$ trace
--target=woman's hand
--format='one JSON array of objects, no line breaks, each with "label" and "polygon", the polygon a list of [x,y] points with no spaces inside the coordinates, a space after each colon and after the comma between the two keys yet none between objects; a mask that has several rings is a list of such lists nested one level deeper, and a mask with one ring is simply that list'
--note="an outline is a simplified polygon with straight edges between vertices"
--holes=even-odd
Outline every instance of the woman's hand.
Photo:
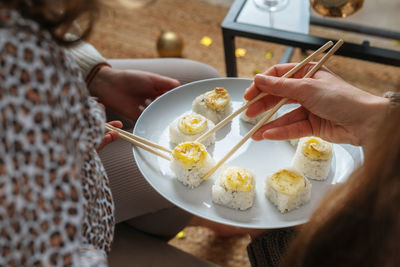
[{"label": "woman's hand", "polygon": [[[97,151],[98,151],[105,147],[105,146],[118,139],[119,135],[119,134],[117,131],[113,130],[111,131],[107,131],[105,134],[101,143],[97,149]],[[118,128],[122,128],[123,125],[122,122],[118,121],[109,121],[111,122],[107,122],[111,125]]]},{"label": "woman's hand", "polygon": [[327,141],[338,143],[350,143],[354,145],[363,145],[366,139],[375,129],[384,115],[389,105],[388,99],[370,94],[347,83],[333,74],[325,66],[316,72],[312,78],[301,78],[311,69],[314,64],[309,64],[296,73],[293,78],[281,78],[285,73],[295,66],[295,64],[284,64],[274,66],[261,75],[256,76],[252,85],[247,90],[244,96],[246,100],[251,100],[263,91],[267,95],[249,107],[246,114],[252,118],[261,112],[269,109],[279,102],[281,98],[285,97],[290,99],[289,103],[300,103],[301,107],[263,126],[253,135],[253,139],[258,140],[266,139],[283,140],[298,138],[311,135],[320,137]]},{"label": "woman's hand", "polygon": [[98,72],[89,85],[89,90],[92,95],[98,97],[101,102],[108,108],[130,119],[134,122],[136,121],[142,111],[141,107],[146,106],[146,99],[153,100],[162,94],[180,85],[180,84],[177,80],[163,76],[147,72],[135,70],[122,70],[114,69],[105,65]]}]

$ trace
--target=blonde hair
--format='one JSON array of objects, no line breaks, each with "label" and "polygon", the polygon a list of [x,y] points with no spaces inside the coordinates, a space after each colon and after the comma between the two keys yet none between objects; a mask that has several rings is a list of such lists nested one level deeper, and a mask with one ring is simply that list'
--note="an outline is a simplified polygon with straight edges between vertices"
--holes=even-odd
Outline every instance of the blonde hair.
[{"label": "blonde hair", "polygon": [[348,181],[334,190],[325,198],[308,223],[302,227],[297,237],[291,244],[280,266],[400,266],[399,244],[400,236],[400,147],[400,108],[395,108],[390,114],[370,141],[369,148],[366,152],[364,165],[351,175]]}]

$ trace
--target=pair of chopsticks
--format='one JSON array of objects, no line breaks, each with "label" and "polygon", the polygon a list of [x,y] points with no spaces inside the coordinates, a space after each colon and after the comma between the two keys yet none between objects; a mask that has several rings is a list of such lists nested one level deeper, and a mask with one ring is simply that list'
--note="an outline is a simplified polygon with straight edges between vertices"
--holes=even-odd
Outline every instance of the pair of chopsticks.
[{"label": "pair of chopsticks", "polygon": [[[290,99],[284,97],[280,102],[267,112],[265,116],[237,143],[210,171],[202,178],[205,180],[209,179],[213,173],[233,155],[251,136],[273,116],[277,111],[280,108]],[[242,107],[215,126],[215,127],[201,136],[195,141],[199,142],[203,140],[211,134],[216,131],[239,114],[245,110],[249,106],[257,101],[266,95],[265,93],[262,93]],[[295,67],[281,77],[287,78],[290,77],[296,73],[300,69],[305,65],[310,62],[313,58],[332,46],[333,43],[330,41],[323,46],[308,57],[296,65]],[[330,56],[334,54],[340,47],[343,43],[343,40],[339,40],[318,62],[303,78],[308,78],[312,77],[317,70],[328,60]]]},{"label": "pair of chopsticks", "polygon": [[165,147],[158,144],[152,142],[146,139],[133,134],[113,126],[107,123],[105,125],[106,130],[110,130],[108,131],[114,130],[118,132],[120,138],[128,142],[152,153],[165,159],[170,161],[172,159],[166,155],[154,149],[158,149],[170,153],[168,154],[172,154],[171,150]]},{"label": "pair of chopsticks", "polygon": [[[220,129],[222,127],[229,122],[235,117],[241,113],[245,110],[252,104],[256,102],[266,95],[265,93],[260,93],[259,95],[247,103],[230,115],[220,122],[213,128],[199,137],[196,141],[200,142],[204,140],[213,133]],[[281,77],[285,78],[289,78],[295,74],[299,70],[327,49],[333,45],[333,41],[329,41],[313,53],[306,58],[285,74]],[[328,58],[340,47],[344,40],[339,40],[335,46],[322,58],[314,68],[313,72],[310,77],[319,69],[323,63],[325,63]]]},{"label": "pair of chopsticks", "polygon": [[[155,149],[161,150],[168,153],[169,155],[173,154],[171,150],[148,140],[118,128],[106,123],[104,127],[108,130],[115,130],[119,132],[120,138],[132,144],[142,148],[158,156],[170,161],[171,158]],[[205,180],[209,179],[213,173],[233,155],[251,136],[275,114],[279,108],[281,108],[290,99],[284,98],[271,109],[266,114],[242,139],[202,178]],[[199,137],[196,141],[200,142],[204,140],[246,109],[252,104],[259,100],[267,94],[261,93],[252,100],[248,102],[236,111],[216,125],[216,126]],[[281,77],[287,78],[291,77],[299,70],[314,59],[316,57],[333,45],[331,40],[324,45],[309,56],[299,63],[292,69]],[[343,43],[343,40],[339,40],[318,62],[303,78],[310,78],[329,58],[332,55],[338,50]]]}]

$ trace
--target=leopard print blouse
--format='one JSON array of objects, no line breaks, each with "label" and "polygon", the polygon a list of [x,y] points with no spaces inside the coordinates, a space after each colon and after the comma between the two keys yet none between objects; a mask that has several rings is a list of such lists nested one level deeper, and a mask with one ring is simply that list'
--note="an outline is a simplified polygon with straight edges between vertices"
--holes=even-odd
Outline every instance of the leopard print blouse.
[{"label": "leopard print blouse", "polygon": [[22,18],[16,11],[0,10],[0,266],[97,266],[106,265],[105,255],[110,249],[113,233],[113,203],[108,179],[96,150],[103,136],[104,113],[96,102],[89,97],[86,87],[76,64],[70,56],[53,41],[49,33],[41,29],[35,22]]}]

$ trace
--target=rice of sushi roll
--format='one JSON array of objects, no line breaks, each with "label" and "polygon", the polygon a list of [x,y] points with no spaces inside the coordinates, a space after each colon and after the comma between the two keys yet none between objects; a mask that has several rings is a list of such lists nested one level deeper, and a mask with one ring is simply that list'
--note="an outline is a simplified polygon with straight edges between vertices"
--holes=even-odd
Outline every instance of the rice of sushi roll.
[{"label": "rice of sushi roll", "polygon": [[312,186],[309,180],[305,177],[299,172],[293,169],[282,169],[268,176],[265,181],[265,194],[268,199],[276,206],[281,213],[284,213],[293,210],[306,203],[310,200],[311,194],[311,190]]},{"label": "rice of sushi roll", "polygon": [[207,92],[195,98],[192,104],[192,108],[193,112],[200,114],[214,122],[216,124],[221,121],[232,113],[232,105],[229,94],[225,88],[220,87],[216,87],[215,89]]},{"label": "rice of sushi roll", "polygon": [[234,209],[245,210],[252,207],[254,199],[255,191],[255,181],[254,174],[248,170],[235,166],[226,166],[219,174],[217,179],[212,187],[212,199],[214,203],[218,204]]},{"label": "rice of sushi roll", "polygon": [[[243,121],[252,124],[256,124],[267,114],[268,110],[261,113],[254,117],[248,117],[246,114],[247,109],[241,113],[240,118]],[[267,123],[276,119],[276,113],[266,122]],[[243,104],[244,106],[247,102],[245,99]]]},{"label": "rice of sushi roll", "polygon": [[180,144],[175,147],[172,153],[171,169],[175,174],[178,180],[190,188],[194,188],[200,185],[206,173],[215,165],[215,161],[213,159],[208,153],[204,145],[200,143],[196,142],[185,142]]},{"label": "rice of sushi roll", "polygon": [[293,160],[293,167],[295,168],[308,178],[316,180],[326,180],[328,176],[330,168],[333,153],[331,144],[317,137],[305,137],[300,139]]},{"label": "rice of sushi roll", "polygon": [[296,148],[299,142],[299,139],[291,139],[289,140],[288,140],[291,145],[295,148]]},{"label": "rice of sushi roll", "polygon": [[[170,124],[169,129],[170,142],[175,143],[173,144],[178,144],[189,141],[194,141],[204,133],[216,125],[210,120],[201,115],[197,114],[188,114],[180,117],[174,121]],[[211,135],[201,142],[206,146],[208,146],[215,143],[215,133],[211,134]]]}]

